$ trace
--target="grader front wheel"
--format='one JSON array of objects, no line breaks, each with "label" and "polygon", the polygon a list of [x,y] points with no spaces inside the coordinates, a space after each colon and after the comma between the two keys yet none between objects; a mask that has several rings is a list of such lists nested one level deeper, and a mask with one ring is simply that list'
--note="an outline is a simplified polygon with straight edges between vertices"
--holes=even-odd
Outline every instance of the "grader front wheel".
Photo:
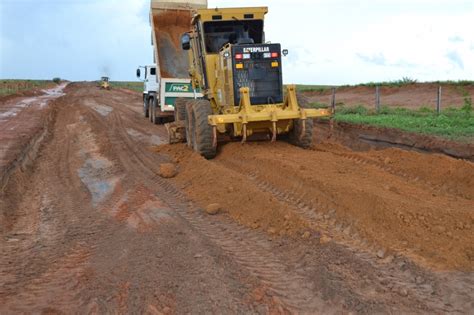
[{"label": "grader front wheel", "polygon": [[[314,123],[312,118],[307,118],[304,122],[298,118],[293,121],[294,126],[289,135],[289,139],[290,143],[296,146],[306,149],[310,147],[312,143],[313,139],[313,127]],[[308,108],[308,101],[305,97],[299,96],[298,99],[298,103],[301,108]]]},{"label": "grader front wheel", "polygon": [[206,100],[197,100],[190,102],[188,109],[192,109],[192,119],[190,128],[190,132],[192,135],[192,145],[194,150],[207,159],[213,159],[216,155],[216,148],[213,144],[213,135],[212,126],[209,125],[208,120],[208,116],[212,115],[212,111],[210,102]]}]

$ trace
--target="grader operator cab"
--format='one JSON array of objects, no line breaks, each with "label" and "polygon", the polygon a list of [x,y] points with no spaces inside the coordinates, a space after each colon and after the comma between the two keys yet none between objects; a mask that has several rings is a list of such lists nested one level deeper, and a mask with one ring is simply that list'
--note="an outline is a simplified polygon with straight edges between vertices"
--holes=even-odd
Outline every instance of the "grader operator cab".
[{"label": "grader operator cab", "polygon": [[281,49],[280,44],[266,43],[264,28],[264,18],[268,10],[265,6],[252,8],[200,9],[195,11],[192,21],[192,30],[181,37],[182,48],[188,51],[192,87],[204,95],[203,99],[176,99],[175,123],[167,125],[171,143],[185,140],[189,146],[208,159],[215,157],[218,141],[239,139],[244,142],[251,138],[265,138],[274,141],[280,136],[286,138],[295,145],[306,148],[312,144],[313,117],[329,116],[330,112],[325,109],[309,109],[303,99],[297,97],[295,85],[287,85],[285,94],[282,77],[282,54],[286,55],[287,51]]}]

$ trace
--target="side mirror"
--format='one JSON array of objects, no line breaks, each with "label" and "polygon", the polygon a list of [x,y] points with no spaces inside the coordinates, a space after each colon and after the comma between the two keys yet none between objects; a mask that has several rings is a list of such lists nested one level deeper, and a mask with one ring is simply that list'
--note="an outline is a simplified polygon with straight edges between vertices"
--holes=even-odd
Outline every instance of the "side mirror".
[{"label": "side mirror", "polygon": [[191,38],[189,34],[190,33],[186,33],[182,35],[181,40],[182,49],[185,50],[189,50],[191,47]]},{"label": "side mirror", "polygon": [[288,49],[283,49],[282,54],[285,56],[287,56],[289,53]]},{"label": "side mirror", "polygon": [[139,68],[136,70],[136,74],[137,78],[139,78],[140,80],[141,74],[141,70]]}]

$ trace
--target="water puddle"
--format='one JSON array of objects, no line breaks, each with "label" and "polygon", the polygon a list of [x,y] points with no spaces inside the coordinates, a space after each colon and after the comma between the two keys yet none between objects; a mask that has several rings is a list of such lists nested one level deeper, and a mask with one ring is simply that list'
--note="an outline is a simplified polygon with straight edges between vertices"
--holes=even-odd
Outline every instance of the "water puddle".
[{"label": "water puddle", "polygon": [[83,183],[85,184],[91,194],[92,200],[93,205],[96,206],[108,198],[114,190],[115,187],[119,179],[114,177],[105,177],[104,179],[103,173],[106,172],[108,167],[105,167],[106,163],[103,161],[88,159],[82,167],[78,171],[78,175]]},{"label": "water puddle", "polygon": [[95,100],[89,100],[89,99],[85,101],[85,105],[93,109],[101,115],[101,116],[106,117],[113,111],[113,108],[108,106],[99,104],[94,101]]},{"label": "water puddle", "polygon": [[67,126],[68,130],[77,134],[79,150],[78,149],[78,154],[84,161],[83,165],[77,171],[78,176],[89,192],[91,196],[93,206],[95,207],[109,198],[113,192],[117,184],[120,180],[120,176],[113,175],[114,168],[114,164],[105,157],[100,154],[100,149],[97,143],[95,136],[90,128],[87,124],[83,116],[81,116],[78,122]]},{"label": "water puddle", "polygon": [[126,130],[129,135],[137,139],[138,140],[154,145],[160,145],[168,143],[161,137],[156,135],[152,135],[150,136],[142,133],[134,129],[129,128]]},{"label": "water puddle", "polygon": [[54,99],[58,98],[64,95],[63,91],[67,84],[68,83],[64,83],[52,89],[42,90],[45,94],[40,96],[36,96],[23,99],[14,105],[6,111],[0,113],[0,123],[3,121],[8,120],[9,118],[17,116],[23,109],[35,106],[41,109],[47,106],[50,101]]}]

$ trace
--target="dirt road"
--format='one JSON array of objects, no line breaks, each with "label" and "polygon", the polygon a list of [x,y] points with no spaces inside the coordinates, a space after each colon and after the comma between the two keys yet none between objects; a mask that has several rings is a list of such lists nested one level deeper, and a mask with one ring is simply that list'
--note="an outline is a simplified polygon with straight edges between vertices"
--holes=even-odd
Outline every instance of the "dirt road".
[{"label": "dirt road", "polygon": [[[0,269],[0,313],[201,313],[466,313],[474,309],[474,240],[472,231],[474,198],[474,167],[472,163],[436,155],[428,155],[391,149],[360,154],[328,142],[306,152],[284,143],[227,144],[213,161],[204,160],[182,145],[165,145],[165,128],[149,124],[142,116],[140,95],[122,90],[102,91],[90,84],[71,84],[65,89],[66,95],[50,104],[53,118],[48,125],[37,155],[29,166],[13,168],[0,198],[0,214],[2,231]],[[167,180],[158,175],[162,163],[173,163],[179,172],[176,177]],[[223,211],[212,217],[201,210],[211,203],[218,203]]]}]

